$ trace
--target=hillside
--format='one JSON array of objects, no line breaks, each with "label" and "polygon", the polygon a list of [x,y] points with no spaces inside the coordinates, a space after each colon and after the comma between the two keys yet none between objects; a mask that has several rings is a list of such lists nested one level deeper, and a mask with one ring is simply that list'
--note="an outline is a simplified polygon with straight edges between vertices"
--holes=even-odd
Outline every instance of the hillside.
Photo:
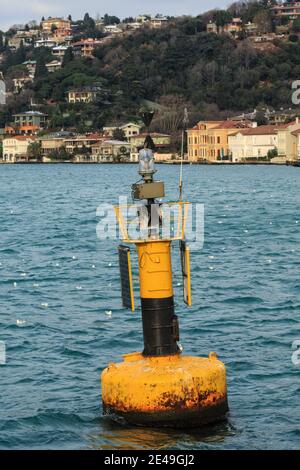
[{"label": "hillside", "polygon": [[[6,106],[0,110],[0,127],[4,126],[14,113],[24,110],[31,99],[40,104],[40,109],[49,115],[51,128],[75,128],[80,131],[98,128],[108,123],[137,118],[140,106],[153,101],[161,110],[153,125],[161,131],[167,131],[174,127],[184,107],[189,109],[191,125],[200,118],[224,117],[264,105],[276,108],[291,106],[291,82],[300,78],[300,44],[296,33],[283,40],[275,38],[270,49],[257,48],[248,38],[236,37],[226,33],[207,33],[207,25],[211,18],[222,24],[225,20],[224,15],[242,14],[251,21],[259,12],[269,15],[269,11],[263,2],[253,2],[257,9],[251,12],[253,1],[243,12],[231,10],[224,12],[210,12],[198,17],[185,17],[173,19],[163,28],[154,30],[145,28],[113,40],[96,48],[93,58],[74,57],[70,49],[65,55],[61,69],[49,74],[44,64],[53,59],[49,48],[20,47],[16,52],[4,48],[1,69],[10,90],[13,79],[25,73],[24,61],[35,60],[37,64],[34,81],[27,84],[19,94],[10,94]],[[71,105],[66,102],[66,92],[73,87],[80,87],[88,85],[98,86],[97,98],[91,103],[76,103]]]}]

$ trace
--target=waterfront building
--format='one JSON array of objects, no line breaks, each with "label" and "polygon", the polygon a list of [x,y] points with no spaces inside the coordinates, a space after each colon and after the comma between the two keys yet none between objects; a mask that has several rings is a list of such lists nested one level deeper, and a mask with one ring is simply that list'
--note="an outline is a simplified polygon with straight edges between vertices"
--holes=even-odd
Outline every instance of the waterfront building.
[{"label": "waterfront building", "polygon": [[[151,133],[151,137],[155,145],[156,149],[156,160],[158,161],[167,160],[171,158],[170,147],[171,140],[171,136],[167,134],[157,133]],[[143,147],[147,134],[145,133],[134,135],[129,138],[129,140],[131,145],[130,158],[131,161],[136,162],[138,161],[138,154],[139,150]]]},{"label": "waterfront building", "polygon": [[3,147],[3,161],[6,163],[15,163],[21,161],[27,161],[28,158],[27,155],[28,146],[35,141],[35,137],[29,137],[23,136],[17,135],[19,136],[13,136],[4,138],[2,143]]},{"label": "waterfront building", "polygon": [[65,147],[65,139],[69,138],[70,137],[70,133],[65,131],[60,131],[62,132],[59,132],[48,134],[38,138],[39,143],[40,141],[41,147],[41,152],[43,157],[47,157],[52,155],[59,150],[64,147]]},{"label": "waterfront building", "polygon": [[298,134],[297,132],[300,128],[300,122],[297,117],[296,120],[281,127],[278,131],[278,156],[283,159],[287,161],[292,161],[297,160],[298,150]]},{"label": "waterfront building", "polygon": [[128,142],[111,139],[112,140],[103,140],[102,142],[92,146],[92,156],[94,157],[94,161],[101,162],[109,162],[128,161],[129,159],[131,145]]},{"label": "waterfront building", "polygon": [[292,135],[295,139],[296,143],[296,150],[294,155],[293,156],[293,160],[297,160],[300,161],[300,129],[296,129],[298,130],[292,131]]},{"label": "waterfront building", "polygon": [[268,152],[277,148],[278,144],[277,132],[280,127],[273,125],[264,125],[252,128],[242,129],[228,136],[228,141],[229,153],[233,162],[237,162],[244,161],[242,162],[257,160],[268,156]]},{"label": "waterfront building", "polygon": [[78,154],[91,153],[91,149],[92,145],[99,143],[103,140],[103,136],[97,133],[93,134],[79,135],[70,136],[64,140],[65,149],[69,154],[73,154],[78,153]]},{"label": "waterfront building", "polygon": [[188,159],[191,161],[216,161],[229,160],[230,156],[228,144],[228,136],[234,133],[239,129],[247,128],[254,125],[249,121],[239,121],[227,120],[225,121],[201,121],[195,126],[187,131],[188,139],[187,141],[188,145]]}]

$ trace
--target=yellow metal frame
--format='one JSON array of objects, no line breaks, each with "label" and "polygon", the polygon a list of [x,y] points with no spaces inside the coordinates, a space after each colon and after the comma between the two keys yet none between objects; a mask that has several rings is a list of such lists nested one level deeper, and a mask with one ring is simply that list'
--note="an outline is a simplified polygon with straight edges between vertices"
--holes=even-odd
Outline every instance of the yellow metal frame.
[{"label": "yellow metal frame", "polygon": [[187,282],[186,289],[186,293],[185,291],[186,297],[185,302],[189,307],[192,306],[191,284],[191,279],[190,260],[190,247],[188,246],[186,246],[185,256],[186,274],[186,284]]},{"label": "yellow metal frame", "polygon": [[[182,240],[184,239],[186,223],[187,220],[190,202],[186,202],[178,201],[180,202],[163,203],[164,206],[173,206],[177,205],[180,209],[178,214],[177,229],[175,237],[163,238],[151,238],[151,242],[170,241]],[[136,244],[143,243],[150,240],[150,238],[131,239],[128,234],[127,225],[131,222],[126,222],[122,213],[122,209],[127,209],[133,207],[139,207],[134,204],[130,205],[122,205],[114,206],[115,213],[120,229],[122,237],[122,241],[128,243],[132,243]]]},{"label": "yellow metal frame", "polygon": [[131,307],[132,312],[136,311],[135,310],[134,292],[133,287],[132,273],[131,264],[131,255],[129,250],[127,253],[128,266],[129,284],[130,289]]}]

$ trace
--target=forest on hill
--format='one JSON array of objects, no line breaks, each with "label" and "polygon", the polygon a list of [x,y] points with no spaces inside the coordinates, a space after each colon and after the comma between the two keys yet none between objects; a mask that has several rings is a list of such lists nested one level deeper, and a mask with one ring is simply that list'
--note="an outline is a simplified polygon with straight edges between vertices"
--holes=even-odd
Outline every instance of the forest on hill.
[{"label": "forest on hill", "polygon": [[[7,83],[24,70],[24,60],[37,60],[35,79],[20,94],[10,98],[0,113],[0,126],[4,125],[13,113],[24,110],[31,98],[42,105],[42,110],[49,114],[51,127],[58,128],[74,126],[80,131],[101,127],[109,122],[122,121],[136,118],[142,106],[151,106],[160,109],[153,126],[162,131],[168,131],[186,106],[189,111],[191,125],[201,118],[225,117],[262,106],[277,108],[291,106],[292,81],[300,79],[300,42],[295,34],[284,40],[275,39],[272,51],[260,51],[247,39],[236,39],[227,34],[206,33],[207,22],[211,19],[221,25],[229,18],[239,14],[251,22],[259,14],[264,25],[268,20],[272,29],[269,9],[264,1],[254,2],[238,2],[225,11],[211,11],[197,17],[182,17],[172,19],[166,27],[155,30],[145,28],[124,37],[117,38],[95,50],[94,58],[74,58],[70,48],[65,55],[62,68],[50,74],[44,65],[53,58],[49,49],[20,47],[16,52],[4,51],[4,58],[1,67]],[[96,84],[99,90],[96,101],[88,104],[78,103],[71,105],[66,102],[66,93],[70,88]]]}]

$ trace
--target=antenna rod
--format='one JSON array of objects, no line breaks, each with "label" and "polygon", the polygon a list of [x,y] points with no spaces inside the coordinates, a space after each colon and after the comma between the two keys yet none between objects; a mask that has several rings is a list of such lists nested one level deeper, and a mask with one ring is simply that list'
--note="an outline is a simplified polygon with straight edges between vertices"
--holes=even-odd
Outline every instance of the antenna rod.
[{"label": "antenna rod", "polygon": [[181,147],[181,157],[180,170],[179,189],[179,201],[182,201],[183,180],[183,168],[184,148],[184,142],[185,134],[188,123],[188,113],[187,108],[184,109],[183,126],[182,132]]}]

